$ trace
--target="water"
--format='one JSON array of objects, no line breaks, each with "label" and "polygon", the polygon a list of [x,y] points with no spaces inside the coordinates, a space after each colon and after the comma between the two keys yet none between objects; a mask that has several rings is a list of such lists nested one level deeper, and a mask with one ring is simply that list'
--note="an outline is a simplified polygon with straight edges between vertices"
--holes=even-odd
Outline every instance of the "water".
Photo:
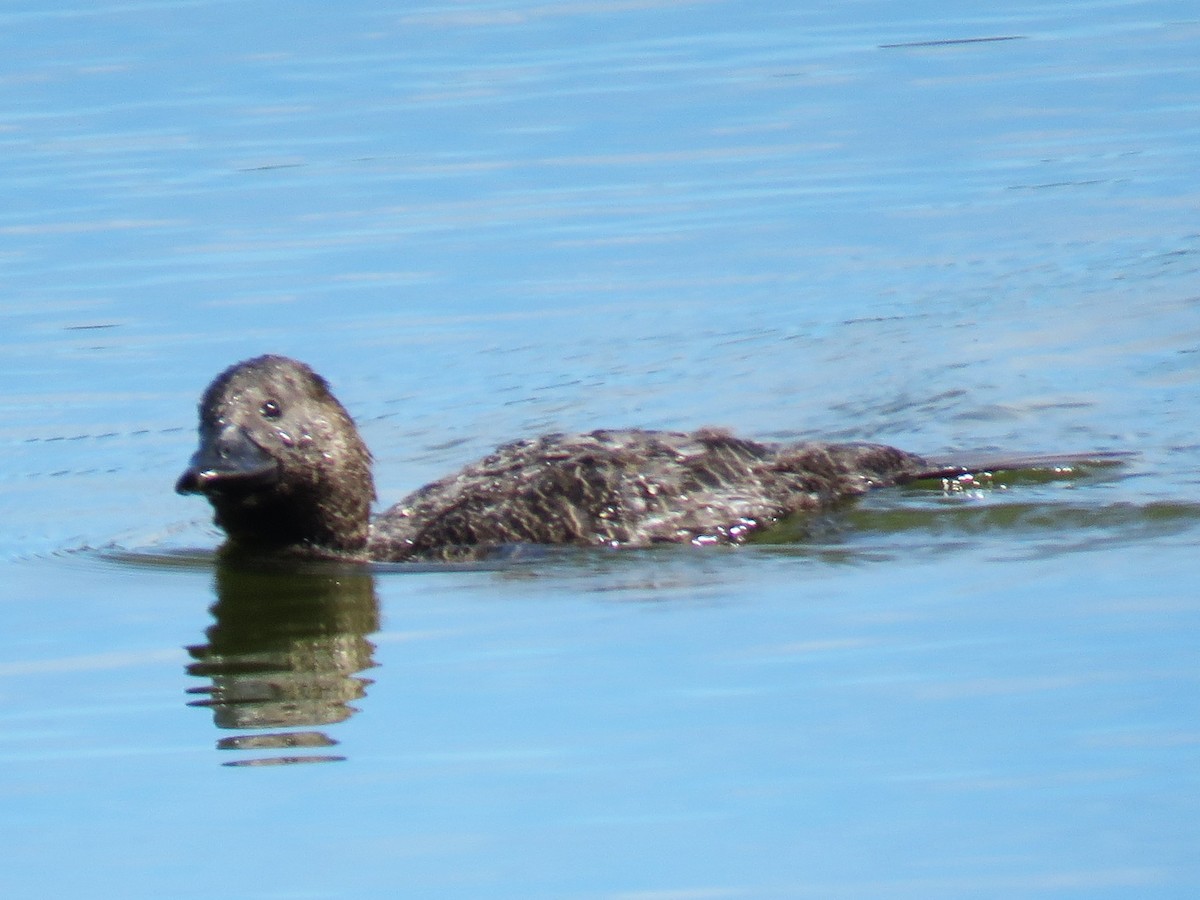
[{"label": "water", "polygon": [[[1193,896],[1197,889],[1197,564],[1199,452],[1193,410],[1200,365],[1199,19],[1186,3],[1002,4],[972,15],[943,3],[806,5],[726,3],[315,5],[199,2],[6,7],[0,14],[0,236],[4,474],[0,476],[0,696],[5,896],[79,896],[104,883],[125,896],[736,897]],[[170,491],[194,444],[194,402],[207,380],[230,362],[268,350],[300,356],[329,377],[372,445],[383,503],[510,438],[556,428],[729,426],[749,435],[883,440],[919,452],[1137,450],[1128,465],[1056,479],[886,492],[847,512],[796,525],[792,543],[711,552],[533,553],[485,567],[264,572],[217,568],[205,505]]]}]

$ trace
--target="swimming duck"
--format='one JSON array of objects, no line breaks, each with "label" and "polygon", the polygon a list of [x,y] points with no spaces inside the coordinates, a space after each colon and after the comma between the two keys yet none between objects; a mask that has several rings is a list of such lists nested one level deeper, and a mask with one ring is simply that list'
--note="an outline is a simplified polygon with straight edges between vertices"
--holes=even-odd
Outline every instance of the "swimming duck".
[{"label": "swimming duck", "polygon": [[301,361],[266,354],[229,367],[210,384],[200,400],[199,448],[175,486],[180,494],[202,494],[211,502],[230,549],[381,561],[446,559],[505,545],[524,543],[644,548],[657,543],[735,544],[795,513],[826,508],[877,487],[965,471],[964,467],[938,465],[887,445],[858,443],[760,443],[709,429],[689,433],[639,430],[599,430],[584,434],[553,434],[504,444],[483,459],[418,490],[372,520],[369,512],[375,497],[370,455],[351,417],[321,377]]}]

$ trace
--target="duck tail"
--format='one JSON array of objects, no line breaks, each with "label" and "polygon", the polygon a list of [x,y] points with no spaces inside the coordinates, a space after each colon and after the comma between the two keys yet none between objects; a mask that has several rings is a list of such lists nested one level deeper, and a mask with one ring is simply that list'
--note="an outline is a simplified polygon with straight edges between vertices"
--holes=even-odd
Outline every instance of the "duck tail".
[{"label": "duck tail", "polygon": [[1007,471],[1052,472],[1067,475],[1076,471],[1110,467],[1122,465],[1137,456],[1135,452],[1119,451],[1102,451],[1090,453],[1066,454],[1008,454],[998,453],[958,454],[942,457],[927,457],[923,459],[925,465],[914,472],[905,473],[899,480],[903,482]]}]

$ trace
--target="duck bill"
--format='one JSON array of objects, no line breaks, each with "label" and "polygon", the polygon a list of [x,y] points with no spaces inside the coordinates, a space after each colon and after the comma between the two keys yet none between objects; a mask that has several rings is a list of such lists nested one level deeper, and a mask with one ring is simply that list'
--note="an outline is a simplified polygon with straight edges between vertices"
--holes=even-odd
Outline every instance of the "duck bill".
[{"label": "duck bill", "polygon": [[279,476],[279,463],[257,444],[243,428],[230,425],[218,432],[202,436],[200,446],[174,487],[179,494],[207,494],[226,491],[248,491],[275,483]]}]

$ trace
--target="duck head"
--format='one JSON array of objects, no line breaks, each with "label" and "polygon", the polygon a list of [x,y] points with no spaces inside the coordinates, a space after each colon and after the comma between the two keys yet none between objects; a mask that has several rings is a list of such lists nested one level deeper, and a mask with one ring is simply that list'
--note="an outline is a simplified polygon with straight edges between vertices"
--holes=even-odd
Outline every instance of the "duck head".
[{"label": "duck head", "polygon": [[241,362],[224,371],[211,383],[200,400],[199,447],[175,486],[179,494],[204,494],[215,509],[214,522],[227,533],[230,545],[241,549],[278,550],[354,555],[363,552],[368,538],[370,506],[374,499],[371,458],[350,416],[330,391],[327,382],[306,365],[286,357],[267,355]]}]

